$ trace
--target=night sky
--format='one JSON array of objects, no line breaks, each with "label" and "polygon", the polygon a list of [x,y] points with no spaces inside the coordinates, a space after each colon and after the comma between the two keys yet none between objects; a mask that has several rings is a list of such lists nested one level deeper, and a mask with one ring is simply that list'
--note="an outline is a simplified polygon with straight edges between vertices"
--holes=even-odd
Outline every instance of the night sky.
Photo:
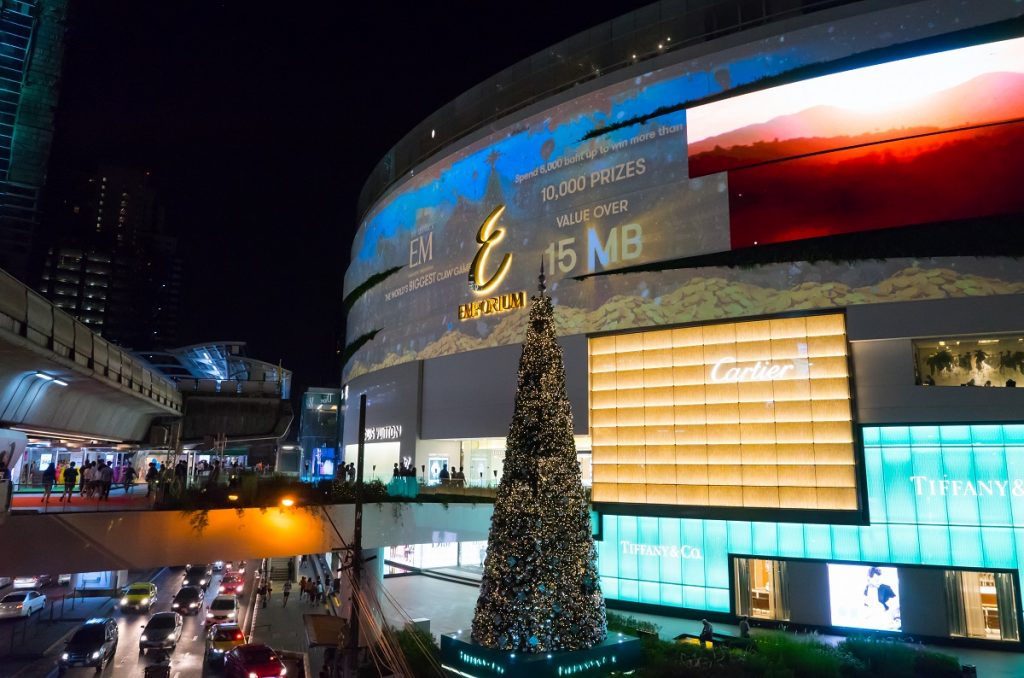
[{"label": "night sky", "polygon": [[107,163],[150,170],[157,181],[170,230],[177,233],[185,267],[181,344],[223,339],[248,341],[250,356],[284,364],[295,372],[296,394],[309,385],[337,385],[340,377],[335,351],[343,325],[340,316],[341,286],[356,218],[356,195],[373,166],[402,135],[438,107],[505,66],[643,3],[559,2],[492,3],[463,1],[402,3],[146,1],[99,2],[73,1],[50,176]]}]

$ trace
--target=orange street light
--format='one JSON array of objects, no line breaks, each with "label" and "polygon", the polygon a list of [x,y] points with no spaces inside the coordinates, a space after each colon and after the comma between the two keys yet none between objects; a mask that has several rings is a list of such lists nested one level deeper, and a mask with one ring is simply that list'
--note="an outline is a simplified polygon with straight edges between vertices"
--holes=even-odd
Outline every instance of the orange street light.
[{"label": "orange street light", "polygon": [[239,497],[237,494],[229,494],[227,498],[228,498],[229,501],[237,501]]},{"label": "orange street light", "polygon": [[285,507],[289,507],[293,506],[295,502],[292,498],[285,498],[280,501],[281,505]]}]

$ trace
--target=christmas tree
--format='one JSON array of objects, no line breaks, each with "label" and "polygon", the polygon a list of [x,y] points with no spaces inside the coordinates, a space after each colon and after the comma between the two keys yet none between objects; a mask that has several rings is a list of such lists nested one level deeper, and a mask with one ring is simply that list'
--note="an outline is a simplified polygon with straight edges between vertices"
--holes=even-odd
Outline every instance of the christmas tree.
[{"label": "christmas tree", "polygon": [[525,652],[544,652],[590,648],[602,642],[606,635],[605,606],[598,579],[589,508],[584,492],[574,443],[571,406],[566,393],[563,355],[555,337],[552,300],[544,292],[544,276],[541,272],[539,294],[532,297],[527,334],[520,361],[514,413],[508,436],[503,475],[497,492],[481,587],[472,624],[472,641],[489,648]]}]

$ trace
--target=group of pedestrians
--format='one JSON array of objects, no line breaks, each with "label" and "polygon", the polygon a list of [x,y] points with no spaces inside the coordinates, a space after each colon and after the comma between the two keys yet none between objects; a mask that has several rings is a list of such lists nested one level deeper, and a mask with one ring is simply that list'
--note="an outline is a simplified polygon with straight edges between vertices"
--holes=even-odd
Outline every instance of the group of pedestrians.
[{"label": "group of pedestrians", "polygon": [[315,581],[312,577],[308,578],[304,576],[299,581],[300,600],[307,600],[310,606],[315,605],[325,600],[325,587],[321,581]]},{"label": "group of pedestrians", "polygon": [[[77,483],[80,497],[101,500],[108,500],[114,476],[113,464],[102,460],[86,461],[80,469],[76,468],[75,462],[71,461],[68,466],[58,469],[53,462],[49,464],[42,474],[43,495],[40,503],[48,504],[54,485],[62,483],[63,489],[60,498],[62,505],[70,502],[74,494]],[[129,466],[122,474],[125,479],[126,491],[134,476],[134,469]]]}]

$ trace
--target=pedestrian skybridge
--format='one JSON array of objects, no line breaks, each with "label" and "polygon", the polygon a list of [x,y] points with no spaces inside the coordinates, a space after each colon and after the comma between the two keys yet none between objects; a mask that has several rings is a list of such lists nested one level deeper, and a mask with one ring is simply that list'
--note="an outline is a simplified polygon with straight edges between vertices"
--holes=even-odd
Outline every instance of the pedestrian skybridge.
[{"label": "pedestrian skybridge", "polygon": [[[21,430],[29,434],[74,437],[111,443],[145,441],[156,418],[178,418],[182,412],[182,399],[173,382],[139,359],[105,340],[86,326],[5,272],[0,271],[0,427]],[[152,440],[158,444],[165,444],[166,440]]]}]

